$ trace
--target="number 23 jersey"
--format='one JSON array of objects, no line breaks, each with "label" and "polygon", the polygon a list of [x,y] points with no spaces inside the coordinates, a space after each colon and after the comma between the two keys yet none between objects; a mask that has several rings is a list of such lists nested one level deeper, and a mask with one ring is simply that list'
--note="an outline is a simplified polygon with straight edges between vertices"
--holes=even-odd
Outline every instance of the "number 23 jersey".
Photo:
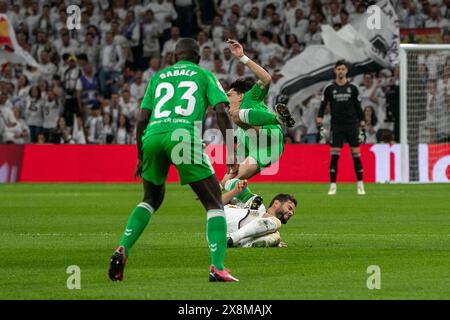
[{"label": "number 23 jersey", "polygon": [[199,126],[205,118],[206,110],[208,106],[215,106],[220,103],[228,104],[229,100],[215,75],[208,70],[200,68],[199,66],[191,62],[185,61],[179,61],[175,65],[167,67],[155,74],[151,79],[147,87],[145,95],[141,104],[141,108],[151,110],[152,112],[150,120],[145,132],[145,136],[160,133],[173,131],[177,129],[186,129],[193,132],[196,125]]}]

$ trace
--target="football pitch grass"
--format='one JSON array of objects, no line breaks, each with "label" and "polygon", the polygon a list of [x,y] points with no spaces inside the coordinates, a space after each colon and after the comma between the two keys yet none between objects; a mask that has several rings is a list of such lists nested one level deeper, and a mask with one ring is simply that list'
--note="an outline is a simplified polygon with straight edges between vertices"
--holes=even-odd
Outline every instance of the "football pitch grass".
[{"label": "football pitch grass", "polygon": [[[130,212],[141,199],[141,186],[137,184],[14,184],[0,186],[0,235],[2,250],[0,284],[0,299],[253,299],[450,299],[450,184],[424,185],[366,185],[367,196],[357,196],[355,184],[339,184],[337,196],[327,196],[327,184],[252,184],[252,190],[262,195],[267,204],[275,193],[293,193],[300,202],[295,215],[281,230],[282,239],[288,244],[288,248],[236,248],[227,250],[226,266],[240,279],[240,283],[208,283],[209,254],[205,233],[206,217],[204,211],[189,187],[169,183],[163,205],[153,217],[143,235],[132,250],[122,283],[111,283],[107,276],[109,259],[121,236]],[[67,266],[78,265],[81,271],[81,290],[67,289]],[[372,265],[380,266],[381,289],[369,290],[367,268]]]}]

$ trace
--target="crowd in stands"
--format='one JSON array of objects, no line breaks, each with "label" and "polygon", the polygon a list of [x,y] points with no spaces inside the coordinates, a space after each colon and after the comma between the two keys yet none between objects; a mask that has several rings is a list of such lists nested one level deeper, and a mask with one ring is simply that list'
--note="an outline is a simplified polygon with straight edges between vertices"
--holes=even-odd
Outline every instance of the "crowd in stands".
[{"label": "crowd in stands", "polygon": [[[408,120],[411,128],[410,133],[417,132],[418,143],[450,142],[450,50],[432,51],[411,52],[408,58],[412,66],[412,75],[417,81],[410,82]],[[440,40],[436,43],[450,44],[450,0],[402,0],[398,2],[397,11],[400,22],[400,27],[405,29],[424,28],[440,28]],[[418,42],[412,30],[408,37],[408,42]]]},{"label": "crowd in stands", "polygon": [[[6,14],[15,31],[17,40],[21,47],[30,53],[40,65],[40,69],[19,64],[4,64],[0,72],[0,142],[6,143],[117,144],[135,143],[135,121],[148,81],[155,73],[174,62],[173,52],[178,38],[193,37],[198,40],[201,50],[200,66],[210,70],[217,76],[225,91],[236,78],[253,76],[244,65],[232,57],[226,43],[230,37],[244,44],[247,55],[265,67],[270,73],[275,84],[282,76],[280,71],[286,61],[300,54],[309,44],[322,44],[321,25],[330,23],[336,31],[366,11],[368,2],[360,0],[278,0],[89,0],[67,1],[0,0],[0,13]],[[369,142],[391,142],[397,139],[395,120],[398,109],[398,70],[384,69],[377,73],[366,74],[353,79],[360,87],[368,128]],[[320,91],[305,101],[298,102],[298,111],[303,116],[295,128],[285,131],[285,143],[317,143],[317,129],[314,121],[320,102]],[[80,29],[67,30],[68,3],[81,7]],[[204,128],[217,128],[214,113],[208,110]],[[439,6],[439,15],[447,16],[444,6],[448,1]],[[402,1],[401,6],[405,9],[406,3],[415,1]]]}]

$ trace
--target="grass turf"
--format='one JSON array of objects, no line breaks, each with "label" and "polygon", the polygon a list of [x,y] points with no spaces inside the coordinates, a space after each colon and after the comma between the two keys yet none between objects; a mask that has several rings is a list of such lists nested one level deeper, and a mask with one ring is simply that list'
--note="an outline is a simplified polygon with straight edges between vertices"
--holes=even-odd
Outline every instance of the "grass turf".
[{"label": "grass turf", "polygon": [[[133,184],[16,184],[0,186],[0,235],[2,246],[0,285],[0,299],[450,299],[450,184],[432,185],[366,185],[367,196],[357,196],[353,184],[339,184],[337,196],[327,197],[327,184],[253,184],[252,190],[262,195],[267,202],[276,192],[291,192],[301,201],[296,214],[281,231],[282,237],[290,247],[281,249],[274,248],[234,249],[227,250],[226,265],[240,280],[239,284],[208,283],[207,278],[209,256],[205,234],[205,213],[189,188],[172,184],[168,185],[165,201],[132,251],[126,270],[124,283],[111,283],[107,277],[109,257],[119,240],[130,212],[141,199],[141,186]],[[78,265],[81,269],[81,290],[68,290],[66,268],[71,265]],[[366,285],[369,265],[378,265],[381,269],[381,290],[369,290]]]}]

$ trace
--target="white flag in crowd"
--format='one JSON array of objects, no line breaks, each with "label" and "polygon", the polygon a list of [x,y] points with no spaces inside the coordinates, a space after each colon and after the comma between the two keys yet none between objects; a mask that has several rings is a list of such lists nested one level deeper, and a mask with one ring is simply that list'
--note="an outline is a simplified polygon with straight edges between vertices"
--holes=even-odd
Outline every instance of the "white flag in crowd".
[{"label": "white flag in crowd", "polygon": [[27,64],[42,70],[41,66],[37,63],[30,53],[25,50],[18,44],[15,33],[14,29],[7,15],[3,14],[0,14],[0,65],[7,63]]}]

